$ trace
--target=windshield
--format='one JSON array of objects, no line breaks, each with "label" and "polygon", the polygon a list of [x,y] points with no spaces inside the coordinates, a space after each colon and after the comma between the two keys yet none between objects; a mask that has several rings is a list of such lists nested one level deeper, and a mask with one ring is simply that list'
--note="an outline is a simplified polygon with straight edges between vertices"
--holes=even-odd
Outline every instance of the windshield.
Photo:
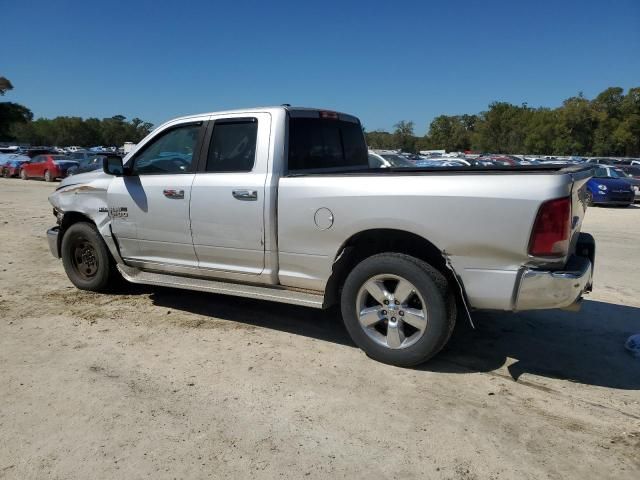
[{"label": "windshield", "polygon": [[613,169],[612,172],[616,174],[617,174],[618,178],[623,178],[632,177],[632,175],[620,169]]},{"label": "windshield", "polygon": [[606,168],[596,168],[594,178],[625,178],[625,174],[618,169]]}]

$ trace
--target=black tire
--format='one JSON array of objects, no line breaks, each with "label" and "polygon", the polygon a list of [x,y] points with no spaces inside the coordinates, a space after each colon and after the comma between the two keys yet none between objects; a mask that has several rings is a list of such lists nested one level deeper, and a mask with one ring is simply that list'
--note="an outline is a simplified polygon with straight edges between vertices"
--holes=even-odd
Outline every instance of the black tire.
[{"label": "black tire", "polygon": [[2,176],[5,178],[9,178],[10,177],[8,168],[4,168],[2,172]]},{"label": "black tire", "polygon": [[[342,290],[341,299],[341,308],[344,323],[353,341],[370,357],[381,362],[403,367],[411,367],[425,362],[437,354],[445,345],[452,334],[456,318],[456,302],[445,277],[437,270],[427,263],[408,255],[396,253],[383,253],[369,257],[358,264],[347,277]],[[371,337],[360,323],[358,312],[358,302],[359,294],[366,283],[375,277],[389,275],[405,279],[413,285],[416,292],[424,301],[423,310],[426,310],[427,320],[426,327],[420,337],[407,347],[392,348],[383,345]],[[377,324],[384,328],[384,322]]]},{"label": "black tire", "polygon": [[593,199],[593,195],[591,192],[587,191],[586,196],[587,206],[594,206]]},{"label": "black tire", "polygon": [[22,168],[19,172],[19,177],[23,180],[28,180],[28,176],[26,175],[26,171],[23,169]]},{"label": "black tire", "polygon": [[100,292],[106,291],[117,284],[118,279],[115,273],[114,262],[103,240],[94,225],[83,222],[72,224],[64,233],[61,246],[62,261],[65,271],[69,279],[78,289]]},{"label": "black tire", "polygon": [[52,182],[56,179],[52,177],[51,174],[49,170],[46,170],[44,173],[44,178],[46,182]]}]

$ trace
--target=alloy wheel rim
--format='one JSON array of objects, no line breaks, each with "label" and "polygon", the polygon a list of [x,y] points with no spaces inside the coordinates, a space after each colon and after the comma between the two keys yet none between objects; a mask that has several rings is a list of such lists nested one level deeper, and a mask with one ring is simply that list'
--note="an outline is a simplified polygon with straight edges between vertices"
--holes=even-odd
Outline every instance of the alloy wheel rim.
[{"label": "alloy wheel rim", "polygon": [[415,286],[405,278],[391,274],[381,274],[372,277],[365,282],[360,289],[356,299],[356,311],[360,326],[369,337],[378,344],[390,349],[402,349],[414,345],[426,332],[428,321],[427,305]]}]

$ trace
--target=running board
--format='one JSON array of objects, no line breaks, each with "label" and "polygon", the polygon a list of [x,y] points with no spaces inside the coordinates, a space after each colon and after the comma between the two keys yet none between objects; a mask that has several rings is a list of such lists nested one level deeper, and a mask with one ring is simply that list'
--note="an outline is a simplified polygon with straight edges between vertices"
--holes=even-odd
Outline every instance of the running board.
[{"label": "running board", "polygon": [[267,287],[225,282],[166,274],[149,272],[123,265],[118,265],[117,268],[126,280],[133,283],[170,287],[219,294],[249,298],[323,309],[324,298],[323,294],[297,291],[279,288]]}]

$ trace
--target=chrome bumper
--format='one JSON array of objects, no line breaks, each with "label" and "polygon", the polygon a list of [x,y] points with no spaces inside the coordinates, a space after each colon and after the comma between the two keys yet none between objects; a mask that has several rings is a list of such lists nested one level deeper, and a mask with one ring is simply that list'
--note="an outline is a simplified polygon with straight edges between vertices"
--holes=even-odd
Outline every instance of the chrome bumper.
[{"label": "chrome bumper", "polygon": [[59,226],[50,228],[47,232],[47,238],[50,251],[52,255],[56,258],[61,258],[59,247],[58,239],[59,231]]},{"label": "chrome bumper", "polygon": [[527,310],[560,308],[577,309],[583,294],[591,290],[593,267],[590,258],[575,256],[567,266],[569,269],[565,271],[544,271],[529,269],[525,269],[521,277],[517,294],[514,310],[518,311]]}]

